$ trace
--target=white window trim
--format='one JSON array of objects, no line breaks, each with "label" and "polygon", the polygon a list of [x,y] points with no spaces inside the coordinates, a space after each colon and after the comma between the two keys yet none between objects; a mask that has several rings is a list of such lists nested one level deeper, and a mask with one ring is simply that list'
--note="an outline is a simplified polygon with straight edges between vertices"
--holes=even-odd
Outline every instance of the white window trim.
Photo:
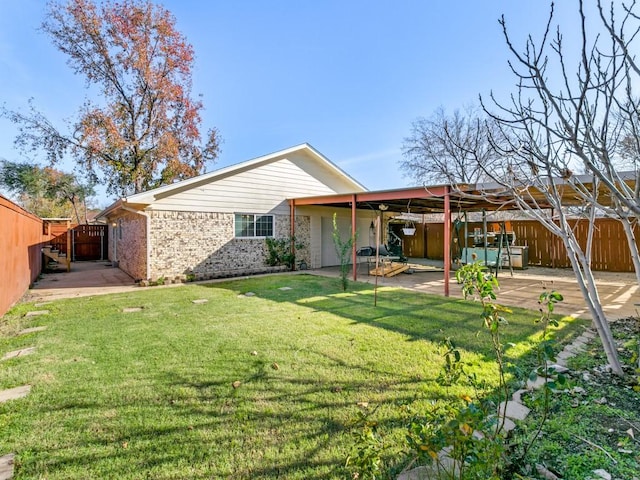
[{"label": "white window trim", "polygon": [[[247,239],[256,239],[275,238],[275,216],[272,214],[257,213],[239,212],[234,212],[234,222],[233,226],[234,234],[234,239],[246,240]],[[253,223],[254,229],[254,236],[238,236],[236,229],[236,219],[238,215],[250,215],[254,217]],[[271,217],[271,224],[272,236],[261,236],[255,235],[256,225],[256,217]]]}]

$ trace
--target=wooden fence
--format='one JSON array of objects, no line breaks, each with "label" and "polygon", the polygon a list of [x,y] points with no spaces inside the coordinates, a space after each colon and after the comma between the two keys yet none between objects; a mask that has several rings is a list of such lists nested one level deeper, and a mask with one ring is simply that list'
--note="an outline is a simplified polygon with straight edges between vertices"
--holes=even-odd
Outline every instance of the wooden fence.
[{"label": "wooden fence", "polygon": [[[633,272],[634,269],[625,233],[621,223],[613,219],[597,219],[595,225],[591,260],[593,270],[620,272]],[[571,267],[566,251],[561,240],[536,221],[512,221],[511,225],[516,237],[516,245],[529,245],[529,263],[535,265],[564,268]],[[570,222],[582,249],[586,246],[589,222],[576,220]],[[638,245],[638,237],[639,232],[636,228],[636,242]]]},{"label": "wooden fence", "polygon": [[[514,232],[516,237],[515,244],[529,246],[528,256],[530,265],[560,268],[571,267],[565,248],[560,239],[535,220],[513,220],[507,222],[507,230]],[[634,271],[625,233],[620,222],[612,219],[596,219],[592,251],[592,270],[622,272],[630,272]],[[429,223],[424,225],[417,225],[416,234],[412,237],[403,237],[405,255],[435,259],[444,259],[444,225],[440,223]],[[588,226],[588,222],[576,220],[571,222],[579,242],[584,249],[586,243]],[[456,243],[464,242],[463,235],[456,235],[455,230],[452,234],[452,251],[455,255],[457,248]],[[482,222],[467,224],[467,232],[472,233],[475,228],[482,228]],[[487,231],[499,231],[499,224],[489,221]],[[636,241],[640,240],[640,232],[637,228]]]},{"label": "wooden fence", "polygon": [[67,245],[68,243],[67,232],[71,227],[70,221],[62,222],[53,222],[45,222],[45,228],[50,237],[48,243],[50,245],[55,249],[66,255],[68,249]]},{"label": "wooden fence", "polygon": [[33,215],[7,199],[0,196],[0,245],[0,317],[25,293],[31,283],[36,280],[42,269],[42,257],[41,248],[49,239],[49,235],[45,233],[43,220]]},{"label": "wooden fence", "polygon": [[81,225],[72,227],[70,242],[66,233],[71,227],[68,222],[46,221],[28,212],[9,200],[0,195],[0,262],[0,317],[4,314],[25,292],[38,277],[43,268],[42,246],[51,245],[66,255],[71,248],[71,261],[84,260],[101,260],[107,257],[107,240],[108,228],[104,225]]},{"label": "wooden fence", "polygon": [[[52,237],[49,243],[56,249],[65,254],[71,249],[71,261],[80,261],[103,260],[107,258],[108,233],[108,229],[106,225],[79,225],[73,224],[68,227],[65,224],[54,224],[50,226]],[[71,230],[70,238],[67,242],[67,228]]]},{"label": "wooden fence", "polygon": [[72,261],[99,260],[103,260],[107,258],[108,239],[108,229],[106,225],[79,225],[73,228],[71,241],[72,247]]}]

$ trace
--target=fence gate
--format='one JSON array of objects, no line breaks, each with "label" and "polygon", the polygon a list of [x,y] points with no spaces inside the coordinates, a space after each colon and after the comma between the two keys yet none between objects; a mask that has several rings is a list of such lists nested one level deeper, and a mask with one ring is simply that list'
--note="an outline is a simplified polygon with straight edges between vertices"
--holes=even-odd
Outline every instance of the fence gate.
[{"label": "fence gate", "polygon": [[107,258],[108,236],[108,230],[107,225],[78,225],[72,229],[72,261],[104,260]]}]

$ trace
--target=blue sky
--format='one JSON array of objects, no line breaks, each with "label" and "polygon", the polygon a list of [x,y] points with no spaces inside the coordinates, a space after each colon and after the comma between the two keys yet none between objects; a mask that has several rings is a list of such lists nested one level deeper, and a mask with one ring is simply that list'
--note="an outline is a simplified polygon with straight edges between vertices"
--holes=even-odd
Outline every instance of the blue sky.
[{"label": "blue sky", "polygon": [[[545,0],[410,0],[321,0],[312,1],[290,0],[167,0],[160,2],[176,16],[178,28],[195,48],[196,60],[193,76],[193,95],[203,95],[203,131],[215,125],[223,138],[221,157],[209,170],[247,160],[307,141],[369,189],[400,188],[414,184],[399,171],[402,144],[417,116],[429,116],[439,106],[451,111],[477,101],[478,94],[487,95],[491,90],[504,99],[514,90],[515,79],[506,65],[509,56],[497,19],[504,13],[515,38],[522,46],[529,32],[537,37],[543,32],[549,6]],[[37,28],[44,15],[46,0],[1,1],[0,10],[0,101],[11,109],[26,109],[28,99],[33,97],[35,105],[57,124],[72,116],[87,96],[82,78],[73,75],[64,57]],[[0,159],[25,160],[13,146],[16,127],[0,118]],[[559,18],[566,17],[565,26],[575,21],[573,0],[562,3]],[[70,161],[58,167],[69,171],[74,167]],[[99,207],[111,202],[101,193]]]}]

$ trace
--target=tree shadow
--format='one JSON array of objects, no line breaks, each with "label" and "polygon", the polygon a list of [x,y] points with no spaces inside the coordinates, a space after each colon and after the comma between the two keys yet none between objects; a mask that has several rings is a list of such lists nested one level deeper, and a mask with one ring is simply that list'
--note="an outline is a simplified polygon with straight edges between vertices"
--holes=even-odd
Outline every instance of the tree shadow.
[{"label": "tree shadow", "polygon": [[[259,298],[270,301],[292,303],[306,308],[306,316],[319,312],[332,314],[344,319],[397,333],[403,336],[406,342],[425,341],[439,343],[448,338],[453,339],[457,347],[476,354],[485,359],[493,360],[493,353],[490,339],[483,327],[481,303],[468,300],[447,298],[431,294],[390,287],[379,288],[377,306],[374,306],[374,293],[371,284],[350,282],[348,292],[341,292],[338,279],[309,275],[290,276],[274,276],[271,282],[264,283],[252,282],[251,279],[203,285],[206,288],[218,288],[230,290],[240,296],[249,290]],[[505,344],[525,342],[532,347],[540,330],[538,323],[540,313],[512,307],[505,314],[508,323],[502,332]],[[569,339],[574,328],[570,322],[564,322],[553,332],[557,338]],[[290,285],[292,290],[280,290]]]}]

